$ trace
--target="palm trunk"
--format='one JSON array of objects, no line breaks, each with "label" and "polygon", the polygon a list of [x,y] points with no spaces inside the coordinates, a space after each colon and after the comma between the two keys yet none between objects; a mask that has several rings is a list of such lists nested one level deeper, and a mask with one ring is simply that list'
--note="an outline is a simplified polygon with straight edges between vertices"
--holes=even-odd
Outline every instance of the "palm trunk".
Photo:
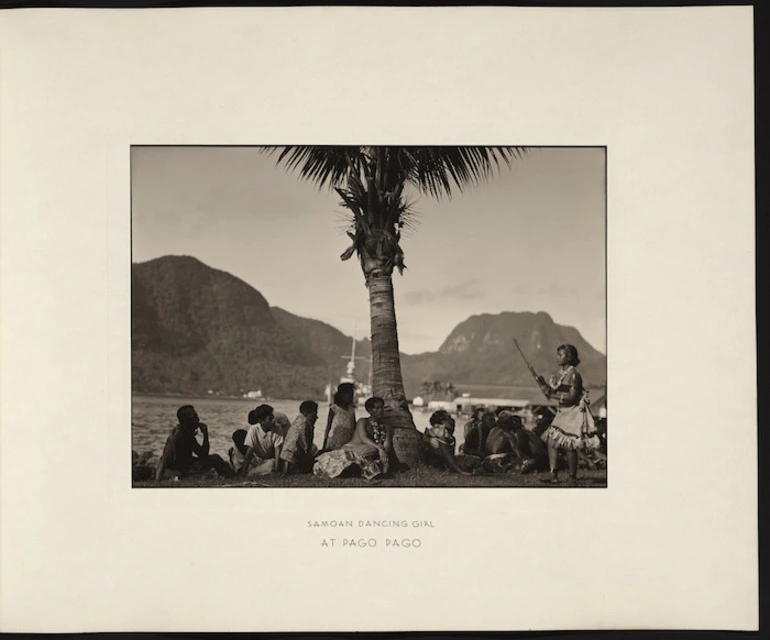
[{"label": "palm trunk", "polygon": [[401,370],[393,290],[392,276],[388,273],[370,273],[368,281],[370,307],[373,380],[373,395],[384,398],[386,407],[385,421],[393,428],[393,445],[396,456],[401,464],[412,467],[422,463],[422,440],[414,424],[406,399]]}]

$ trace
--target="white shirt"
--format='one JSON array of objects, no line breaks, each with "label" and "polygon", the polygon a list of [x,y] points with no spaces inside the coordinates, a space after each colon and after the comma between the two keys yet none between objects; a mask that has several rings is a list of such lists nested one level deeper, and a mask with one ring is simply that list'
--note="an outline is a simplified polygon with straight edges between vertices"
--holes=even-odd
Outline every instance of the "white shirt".
[{"label": "white shirt", "polygon": [[250,426],[244,443],[247,448],[252,447],[259,458],[266,459],[274,458],[276,447],[280,447],[284,441],[283,436],[273,431],[265,432],[262,428],[260,424]]}]

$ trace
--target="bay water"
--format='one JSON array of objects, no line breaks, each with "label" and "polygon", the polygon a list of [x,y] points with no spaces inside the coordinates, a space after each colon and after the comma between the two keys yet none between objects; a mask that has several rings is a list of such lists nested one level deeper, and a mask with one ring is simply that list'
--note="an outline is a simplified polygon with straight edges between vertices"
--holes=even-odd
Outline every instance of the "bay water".
[{"label": "bay water", "polygon": [[[177,423],[176,412],[179,407],[188,404],[194,406],[202,422],[209,426],[210,454],[217,454],[228,460],[228,450],[232,445],[232,433],[237,429],[248,429],[248,412],[263,402],[273,407],[275,411],[284,413],[291,422],[298,415],[300,400],[272,400],[257,401],[252,399],[197,397],[181,397],[134,395],[132,399],[132,450],[140,452],[151,451],[160,457],[167,437]],[[314,442],[320,449],[324,431],[326,426],[329,406],[327,402],[319,402],[319,417],[315,427]],[[422,433],[429,425],[429,419],[432,412],[413,407],[412,414],[416,426]],[[463,441],[463,424],[467,418],[455,417],[457,423],[455,433],[458,447]],[[356,418],[368,416],[362,405],[356,408]],[[199,443],[202,437],[198,434]]]}]

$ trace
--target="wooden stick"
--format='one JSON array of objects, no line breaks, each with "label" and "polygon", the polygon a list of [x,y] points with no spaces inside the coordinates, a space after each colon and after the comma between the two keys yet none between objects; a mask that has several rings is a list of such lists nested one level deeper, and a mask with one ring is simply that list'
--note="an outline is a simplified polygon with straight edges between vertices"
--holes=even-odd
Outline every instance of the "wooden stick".
[{"label": "wooden stick", "polygon": [[[512,338],[515,345],[526,364],[531,374],[535,380],[538,384],[538,387],[546,398],[547,400],[551,400],[550,399],[543,389],[538,378],[538,375],[532,366],[527,359],[522,350],[516,338]],[[553,413],[552,408],[548,407],[551,412]]]}]

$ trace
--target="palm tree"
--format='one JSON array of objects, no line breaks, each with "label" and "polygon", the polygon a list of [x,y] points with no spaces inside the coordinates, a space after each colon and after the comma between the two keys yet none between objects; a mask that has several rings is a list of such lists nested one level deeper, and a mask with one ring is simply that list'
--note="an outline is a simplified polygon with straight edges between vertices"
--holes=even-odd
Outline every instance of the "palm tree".
[{"label": "palm tree", "polygon": [[277,162],[320,188],[333,187],[342,199],[342,204],[350,213],[350,227],[347,232],[352,244],[340,256],[343,261],[357,254],[369,293],[373,379],[373,394],[385,398],[386,418],[394,429],[394,447],[398,459],[409,467],[421,460],[420,438],[408,409],[401,371],[392,277],[395,268],[402,274],[405,267],[403,251],[400,244],[402,229],[410,224],[414,204],[406,197],[405,188],[409,185],[421,193],[438,198],[451,197],[453,186],[459,190],[488,178],[503,165],[510,167],[513,160],[525,152],[520,147],[406,147],[384,146],[284,146],[265,148],[268,154],[278,154]]}]

